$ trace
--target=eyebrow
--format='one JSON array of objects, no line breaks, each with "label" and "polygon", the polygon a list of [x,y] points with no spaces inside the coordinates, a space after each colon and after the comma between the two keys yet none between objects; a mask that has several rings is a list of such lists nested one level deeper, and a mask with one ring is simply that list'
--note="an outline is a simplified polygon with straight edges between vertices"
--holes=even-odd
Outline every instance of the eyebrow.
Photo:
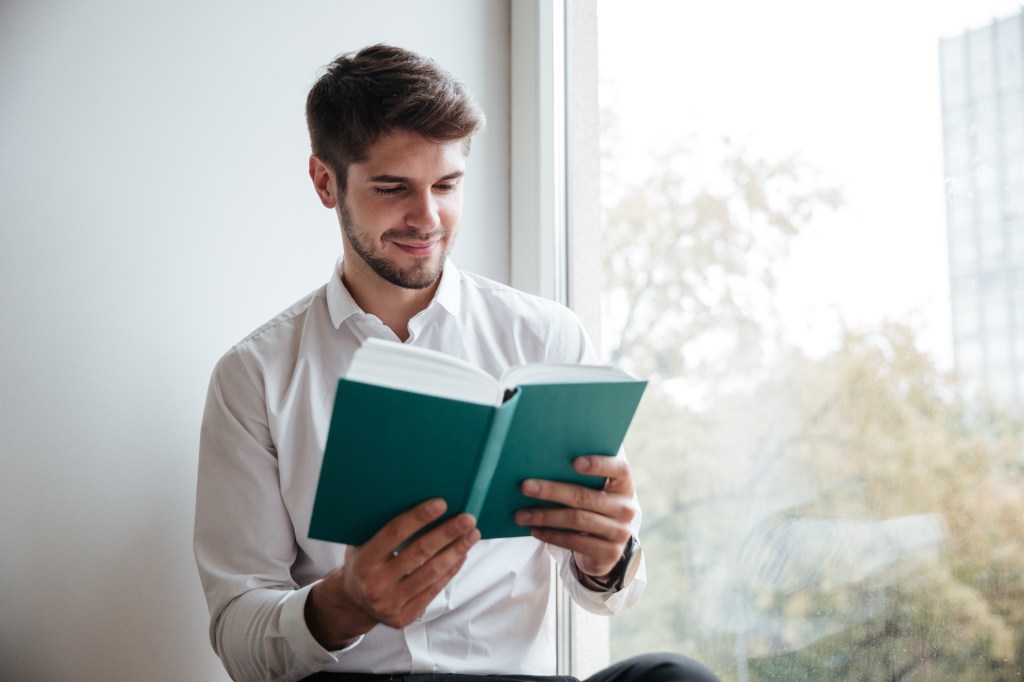
[{"label": "eyebrow", "polygon": [[[404,177],[389,175],[379,175],[369,178],[370,182],[381,183],[392,183],[396,184],[403,183],[410,183],[412,179]],[[465,173],[464,171],[457,171],[441,177],[434,182],[439,182],[457,179],[463,177]]]}]

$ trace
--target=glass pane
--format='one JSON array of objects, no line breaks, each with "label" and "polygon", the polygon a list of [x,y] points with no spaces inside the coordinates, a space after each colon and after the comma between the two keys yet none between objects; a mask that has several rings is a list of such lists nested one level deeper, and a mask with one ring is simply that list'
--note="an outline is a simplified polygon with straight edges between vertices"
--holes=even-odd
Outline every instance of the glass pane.
[{"label": "glass pane", "polygon": [[963,3],[740,1],[709,3],[598,0],[602,170],[602,350],[607,360],[651,381],[626,445],[644,510],[642,541],[648,558],[649,590],[636,608],[610,621],[612,659],[660,649],[686,653],[708,664],[725,680],[1012,680],[1024,675],[1024,424],[1021,296],[1006,284],[1024,264],[1021,209],[1024,195],[1024,56],[1018,0]]},{"label": "glass pane", "polygon": [[1022,30],[1024,26],[1021,21],[1004,21],[997,24],[996,46],[999,62],[997,69],[1000,90],[1004,92],[1018,90],[1024,83],[1024,34]]}]

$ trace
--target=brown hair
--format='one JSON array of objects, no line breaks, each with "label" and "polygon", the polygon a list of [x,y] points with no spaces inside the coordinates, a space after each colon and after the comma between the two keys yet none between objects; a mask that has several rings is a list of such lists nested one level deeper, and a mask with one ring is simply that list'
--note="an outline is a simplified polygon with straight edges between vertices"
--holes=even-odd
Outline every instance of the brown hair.
[{"label": "brown hair", "polygon": [[342,55],[328,65],[308,94],[306,105],[306,115],[313,153],[317,155],[334,170],[338,178],[339,192],[344,193],[349,164],[366,160],[369,150],[381,136],[398,129],[417,133],[429,139],[445,142],[464,139],[468,148],[471,136],[484,125],[484,115],[468,94],[464,85],[432,60],[394,46],[380,44]]}]

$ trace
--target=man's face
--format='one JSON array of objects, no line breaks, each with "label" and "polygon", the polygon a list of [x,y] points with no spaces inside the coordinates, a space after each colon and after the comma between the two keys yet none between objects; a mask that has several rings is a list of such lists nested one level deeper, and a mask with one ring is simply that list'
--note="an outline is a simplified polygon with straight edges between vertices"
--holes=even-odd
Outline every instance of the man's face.
[{"label": "man's face", "polygon": [[462,184],[466,160],[465,141],[436,142],[406,131],[395,131],[381,138],[370,150],[367,160],[349,165],[345,193],[337,206],[344,235],[346,257],[345,276],[378,277],[394,285],[409,289],[421,289],[433,285],[441,274],[446,257],[454,242],[461,216],[463,201]]}]

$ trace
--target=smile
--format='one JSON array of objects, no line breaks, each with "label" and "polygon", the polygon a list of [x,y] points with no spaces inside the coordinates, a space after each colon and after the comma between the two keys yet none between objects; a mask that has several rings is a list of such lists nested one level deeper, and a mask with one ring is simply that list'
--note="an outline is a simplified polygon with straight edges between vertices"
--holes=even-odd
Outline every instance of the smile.
[{"label": "smile", "polygon": [[410,255],[419,256],[424,256],[429,255],[437,251],[441,241],[418,242],[420,241],[401,242],[393,240],[390,242],[400,250]]}]

